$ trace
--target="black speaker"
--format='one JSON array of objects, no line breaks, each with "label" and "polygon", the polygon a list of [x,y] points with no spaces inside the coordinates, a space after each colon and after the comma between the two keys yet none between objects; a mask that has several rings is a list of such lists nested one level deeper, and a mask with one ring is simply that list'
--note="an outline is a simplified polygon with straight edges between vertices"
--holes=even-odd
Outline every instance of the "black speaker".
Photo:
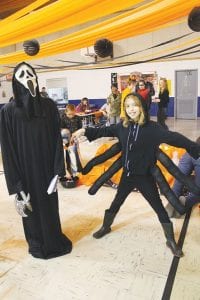
[{"label": "black speaker", "polygon": [[94,45],[94,50],[97,55],[102,58],[109,57],[107,56],[113,57],[113,44],[110,40],[106,39],[100,39],[96,41]]},{"label": "black speaker", "polygon": [[200,31],[200,6],[196,7],[194,7],[190,13],[188,17],[188,26],[189,26],[191,30],[198,32]]},{"label": "black speaker", "polygon": [[23,45],[24,51],[27,55],[32,56],[36,55],[39,51],[40,50],[40,46],[37,40],[33,39],[34,40],[30,40],[24,41]]}]

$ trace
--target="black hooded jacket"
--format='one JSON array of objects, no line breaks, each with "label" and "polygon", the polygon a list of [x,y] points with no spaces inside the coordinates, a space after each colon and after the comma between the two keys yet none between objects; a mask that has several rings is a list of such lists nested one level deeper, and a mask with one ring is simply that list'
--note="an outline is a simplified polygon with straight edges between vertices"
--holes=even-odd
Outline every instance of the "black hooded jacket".
[{"label": "black hooded jacket", "polygon": [[[156,163],[157,160],[156,157],[157,150],[160,144],[165,143],[176,147],[185,148],[190,155],[196,159],[200,156],[200,146],[196,143],[190,140],[184,136],[176,132],[169,131],[161,127],[157,122],[149,121],[148,114],[146,114],[145,125],[134,124],[131,120],[129,123],[128,127],[124,127],[123,122],[103,128],[87,128],[85,132],[85,136],[91,141],[101,137],[116,137],[118,138],[122,148],[122,160],[124,171],[129,175],[142,175],[149,174],[151,169]],[[140,100],[141,102],[141,98],[136,95]],[[144,105],[142,109],[145,109]]]}]

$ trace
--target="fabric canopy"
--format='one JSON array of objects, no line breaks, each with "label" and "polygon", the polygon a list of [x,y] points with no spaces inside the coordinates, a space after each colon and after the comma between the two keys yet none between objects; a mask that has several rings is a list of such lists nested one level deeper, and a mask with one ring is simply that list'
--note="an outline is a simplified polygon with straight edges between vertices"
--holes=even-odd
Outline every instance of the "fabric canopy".
[{"label": "fabric canopy", "polygon": [[[27,14],[38,8],[44,4],[50,1],[48,0],[38,0],[33,3],[29,4],[29,5],[13,14],[1,21],[0,22],[1,28],[4,28],[4,27],[1,26],[5,26],[5,27],[5,29],[9,22],[10,22],[14,21]],[[13,2],[17,2],[16,1],[12,1],[11,5],[12,3],[12,6],[9,8],[15,8],[13,7],[14,3]],[[6,6],[8,10],[7,4],[9,4],[8,2],[6,5]],[[0,6],[0,11],[2,11],[1,8]],[[13,25],[14,27],[14,22]]]},{"label": "fabric canopy", "polygon": [[3,13],[8,11],[17,10],[28,5],[34,1],[30,0],[22,0],[24,1],[20,0],[1,0],[0,3],[0,10],[1,14],[3,11]]},{"label": "fabric canopy", "polygon": [[[169,26],[171,22],[188,15],[191,10],[191,8],[199,4],[199,0],[156,0],[129,11],[125,12],[117,16],[97,24],[75,32],[58,39],[42,44],[40,51],[35,58],[39,58],[75,50],[93,45],[97,39],[105,37],[113,41],[119,40],[150,32],[160,28]],[[17,52],[0,56],[0,64],[15,63],[24,60],[33,59],[33,57],[28,57],[22,50]],[[74,15],[69,16],[68,21],[73,22],[73,17],[82,15],[84,21],[83,3],[80,2],[80,9],[74,7]],[[99,6],[109,2],[111,6],[116,8],[118,1],[89,1],[83,2],[89,4],[96,2],[95,9],[99,8]],[[2,33],[0,36],[0,43],[6,42],[9,38]],[[19,32],[20,40],[25,36]],[[92,5],[89,9],[94,9]],[[71,1],[76,3],[79,1]],[[66,1],[62,0],[59,3]],[[72,2],[67,0],[67,3]],[[50,6],[56,5],[54,3]],[[21,21],[20,19],[15,22]]]},{"label": "fabric canopy", "polygon": [[[128,8],[143,1],[141,0],[127,0],[125,5],[121,0],[116,0],[113,2],[110,0],[104,0],[100,1],[94,0],[75,0],[61,0],[56,2],[30,14],[23,17],[12,22],[7,21],[10,17],[0,22],[1,27],[0,38],[0,43],[2,47],[21,42],[27,39],[35,38],[61,30],[70,28],[101,17],[108,15],[124,8]],[[39,0],[35,2],[48,2],[46,1]],[[27,12],[31,11],[27,7]]]}]

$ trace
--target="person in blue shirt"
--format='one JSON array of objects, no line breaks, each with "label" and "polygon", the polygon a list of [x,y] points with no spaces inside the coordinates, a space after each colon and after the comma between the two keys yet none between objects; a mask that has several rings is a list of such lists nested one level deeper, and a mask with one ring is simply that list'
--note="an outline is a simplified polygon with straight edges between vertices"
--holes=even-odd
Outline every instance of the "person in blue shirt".
[{"label": "person in blue shirt", "polygon": [[[195,183],[198,186],[200,186],[200,158],[196,159],[195,159],[190,155],[186,152],[181,158],[178,164],[180,171],[187,176],[193,174]],[[184,194],[184,184],[177,180],[175,180],[174,184],[172,188],[172,189],[175,194],[179,199],[181,203],[185,205],[186,208],[186,212],[188,210],[196,204],[200,202],[200,195],[197,195],[191,192],[188,192],[186,196],[182,195]],[[174,217],[177,218],[182,216],[168,203],[166,207],[165,207],[170,218]],[[196,140],[196,144],[200,144],[200,138],[199,136]]]}]

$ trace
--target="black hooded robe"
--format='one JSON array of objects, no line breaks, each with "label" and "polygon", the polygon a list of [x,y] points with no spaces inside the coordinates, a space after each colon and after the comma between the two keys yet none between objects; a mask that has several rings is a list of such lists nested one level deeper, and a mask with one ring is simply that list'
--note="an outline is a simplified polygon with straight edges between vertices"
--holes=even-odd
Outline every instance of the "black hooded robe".
[{"label": "black hooded robe", "polygon": [[58,204],[58,196],[56,191],[48,196],[47,190],[51,180],[55,175],[64,176],[65,172],[62,143],[60,132],[60,120],[58,111],[56,105],[51,99],[45,98],[41,98],[40,103],[44,116],[36,116],[30,119],[21,117],[21,108],[17,107],[15,100],[5,105],[1,111],[0,127],[1,131],[1,144],[3,163],[8,190],[10,195],[23,191],[30,194],[33,211],[28,217],[23,218],[23,223],[25,236],[29,246],[29,252],[35,257],[46,259],[63,255],[72,251],[72,242],[62,233],[59,215]]}]

